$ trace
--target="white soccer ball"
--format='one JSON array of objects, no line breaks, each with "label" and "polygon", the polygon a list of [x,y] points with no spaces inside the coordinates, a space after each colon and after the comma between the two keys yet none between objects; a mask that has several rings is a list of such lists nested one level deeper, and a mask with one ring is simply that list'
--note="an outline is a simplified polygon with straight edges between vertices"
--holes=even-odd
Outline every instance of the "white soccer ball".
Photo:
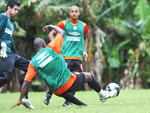
[{"label": "white soccer ball", "polygon": [[110,92],[112,91],[116,91],[116,94],[112,97],[114,97],[118,96],[120,92],[120,88],[118,84],[114,83],[110,83],[106,86],[106,90]]}]

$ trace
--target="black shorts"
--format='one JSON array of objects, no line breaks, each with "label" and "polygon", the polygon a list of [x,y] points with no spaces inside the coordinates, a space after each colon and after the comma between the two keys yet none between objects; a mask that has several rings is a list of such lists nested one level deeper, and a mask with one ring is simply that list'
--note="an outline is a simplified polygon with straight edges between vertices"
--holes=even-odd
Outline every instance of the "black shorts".
[{"label": "black shorts", "polygon": [[15,67],[21,70],[26,72],[29,64],[29,60],[25,59],[25,58],[20,56],[16,54],[7,52],[7,58],[1,58],[0,56],[0,73],[6,72],[7,73],[11,73],[12,74],[14,70]]},{"label": "black shorts", "polygon": [[83,66],[82,65],[83,61],[74,59],[65,59],[66,64],[68,68],[72,73],[74,71],[79,72],[83,72]]},{"label": "black shorts", "polygon": [[73,84],[68,91],[73,92],[77,92],[75,91],[81,90],[81,86],[82,88],[85,82],[85,77],[84,73],[80,72],[79,74],[75,74],[77,78],[76,80]]}]

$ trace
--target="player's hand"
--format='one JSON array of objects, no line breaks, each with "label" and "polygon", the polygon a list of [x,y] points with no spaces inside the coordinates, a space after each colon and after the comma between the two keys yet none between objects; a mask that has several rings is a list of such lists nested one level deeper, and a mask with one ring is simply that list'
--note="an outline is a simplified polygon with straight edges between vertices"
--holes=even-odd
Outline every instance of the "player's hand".
[{"label": "player's hand", "polygon": [[43,27],[43,31],[46,32],[44,31],[48,32],[49,30],[53,25],[47,25]]},{"label": "player's hand", "polygon": [[86,62],[87,62],[88,55],[87,52],[84,51],[83,54],[83,56]]},{"label": "player's hand", "polygon": [[11,109],[22,104],[21,100],[20,102],[19,100],[17,103],[10,108]]},{"label": "player's hand", "polygon": [[50,28],[49,25],[47,25],[43,27],[43,31],[46,32],[48,32],[49,28]]},{"label": "player's hand", "polygon": [[2,42],[1,45],[0,57],[5,58],[7,57],[7,52],[6,54],[7,47],[6,43]]}]

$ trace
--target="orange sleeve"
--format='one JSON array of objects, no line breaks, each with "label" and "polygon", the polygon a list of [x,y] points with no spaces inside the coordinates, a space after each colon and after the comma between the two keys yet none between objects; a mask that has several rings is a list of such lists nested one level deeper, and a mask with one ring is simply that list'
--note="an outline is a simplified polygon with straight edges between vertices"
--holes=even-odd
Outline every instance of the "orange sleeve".
[{"label": "orange sleeve", "polygon": [[64,29],[65,23],[65,21],[64,20],[60,21],[57,25],[57,27],[62,28],[60,29]]},{"label": "orange sleeve", "polygon": [[27,73],[25,77],[24,81],[28,81],[31,82],[33,78],[37,75],[36,69],[34,67],[31,62],[29,64]]},{"label": "orange sleeve", "polygon": [[84,23],[84,36],[87,36],[88,34],[88,28],[87,24]]},{"label": "orange sleeve", "polygon": [[57,54],[61,54],[61,49],[64,39],[63,41],[63,37],[58,34],[57,34],[53,41],[48,44],[47,46],[53,49]]}]

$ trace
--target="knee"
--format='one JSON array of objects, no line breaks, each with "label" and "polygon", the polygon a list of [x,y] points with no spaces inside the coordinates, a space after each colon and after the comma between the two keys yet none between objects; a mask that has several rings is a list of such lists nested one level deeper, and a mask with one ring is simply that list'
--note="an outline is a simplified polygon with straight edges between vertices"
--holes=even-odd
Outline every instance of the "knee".
[{"label": "knee", "polygon": [[9,76],[9,75],[5,73],[1,73],[0,86],[1,87],[12,80],[12,76]]},{"label": "knee", "polygon": [[12,80],[12,76],[11,73],[5,74],[7,73],[3,72],[4,77],[4,81],[9,82]]},{"label": "knee", "polygon": [[91,80],[93,77],[93,75],[89,72],[84,72],[85,78],[85,82],[87,82],[91,81]]}]

